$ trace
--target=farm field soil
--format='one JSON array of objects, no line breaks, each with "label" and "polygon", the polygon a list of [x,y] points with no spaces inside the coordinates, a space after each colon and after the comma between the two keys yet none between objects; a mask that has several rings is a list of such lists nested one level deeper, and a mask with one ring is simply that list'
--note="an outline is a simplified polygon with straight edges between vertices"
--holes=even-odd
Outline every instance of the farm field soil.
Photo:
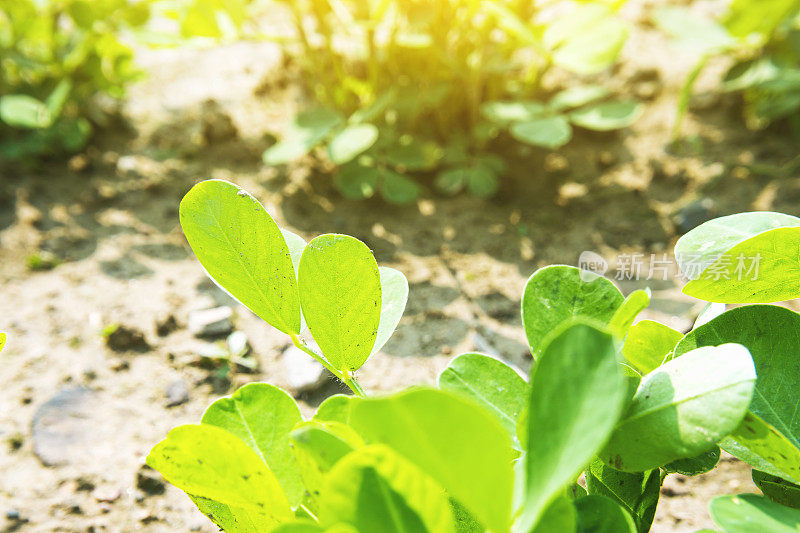
[{"label": "farm field soil", "polygon": [[[487,201],[461,196],[446,198],[430,194],[411,206],[391,206],[376,199],[354,203],[337,195],[326,167],[308,158],[285,169],[265,169],[259,157],[302,100],[290,64],[273,45],[242,43],[211,50],[144,51],[141,62],[150,77],[132,89],[121,113],[125,120],[99,136],[98,145],[67,162],[49,162],[34,168],[0,164],[0,326],[9,336],[0,377],[0,531],[128,532],[217,531],[182,493],[142,467],[145,453],[173,427],[198,421],[208,403],[248,381],[263,380],[294,391],[307,415],[325,396],[341,391],[331,380],[305,391],[294,390],[284,355],[289,341],[231,300],[208,281],[180,232],[177,207],[181,196],[201,178],[227,178],[252,192],[280,224],[307,238],[330,231],[350,234],[367,242],[381,264],[402,270],[411,282],[407,311],[392,340],[358,372],[362,385],[370,392],[391,391],[414,383],[432,383],[453,356],[470,350],[494,354],[526,371],[531,363],[519,317],[519,302],[526,278],[538,267],[555,263],[576,264],[582,250],[601,254],[623,292],[650,286],[654,302],[643,315],[686,331],[701,308],[699,303],[681,294],[676,276],[647,268],[651,258],[670,260],[675,240],[692,225],[711,217],[758,208],[798,214],[800,182],[789,170],[797,144],[782,131],[750,132],[743,127],[737,100],[710,92],[723,64],[704,74],[684,129],[692,141],[669,150],[669,133],[680,83],[692,62],[672,51],[663,37],[643,23],[649,4],[637,1],[624,12],[635,25],[620,67],[606,80],[617,93],[638,95],[648,106],[643,118],[627,132],[605,135],[583,133],[555,155],[508,146],[514,164],[497,197]],[[694,478],[670,475],[662,491],[654,532],[692,532],[712,525],[706,506],[713,495],[755,490],[746,467],[728,456],[715,472]],[[232,327],[247,334],[257,370],[235,365],[231,371],[203,356],[215,341],[196,337],[187,327],[191,311],[220,306],[233,307]],[[643,253],[639,280],[625,265]],[[554,90],[565,80],[555,74],[548,82]],[[112,341],[100,335],[118,325]]]}]

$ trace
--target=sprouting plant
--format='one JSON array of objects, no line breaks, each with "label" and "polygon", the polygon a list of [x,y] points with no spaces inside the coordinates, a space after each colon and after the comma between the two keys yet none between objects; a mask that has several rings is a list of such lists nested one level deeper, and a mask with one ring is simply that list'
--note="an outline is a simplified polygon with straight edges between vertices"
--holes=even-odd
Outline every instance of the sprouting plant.
[{"label": "sprouting plant", "polygon": [[744,116],[749,127],[762,128],[777,120],[788,119],[796,131],[800,131],[797,112],[800,108],[800,49],[797,44],[800,37],[800,2],[793,0],[770,2],[755,0],[732,0],[726,14],[718,20],[706,18],[679,7],[665,7],[656,12],[655,23],[676,39],[677,44],[698,58],[681,91],[676,118],[673,128],[673,140],[679,136],[682,119],[687,111],[694,83],[711,58],[721,55],[730,56],[734,64],[727,72],[722,83],[722,90],[742,93],[744,102]]},{"label": "sprouting plant", "polygon": [[425,2],[414,0],[316,2],[311,0],[285,2],[292,15],[299,44],[288,49],[295,55],[313,104],[296,116],[282,140],[264,153],[264,161],[271,165],[285,163],[321,147],[329,160],[340,167],[334,181],[344,196],[359,199],[378,193],[392,203],[414,202],[422,187],[413,176],[436,173],[435,187],[448,194],[465,189],[480,197],[495,194],[506,164],[492,149],[492,141],[507,128],[518,142],[554,150],[571,139],[571,125],[601,131],[627,127],[642,111],[637,103],[609,101],[608,91],[589,84],[564,92],[545,104],[540,86],[543,75],[554,66],[587,78],[613,65],[628,35],[627,25],[614,15],[622,1],[563,2],[554,10],[533,2],[452,0]]},{"label": "sprouting plant", "polygon": [[[796,409],[800,401],[800,347],[794,338],[800,330],[800,315],[780,306],[754,305],[727,310],[712,305],[686,336],[655,321],[633,322],[650,301],[647,291],[636,291],[625,297],[608,279],[566,265],[541,268],[527,281],[522,300],[522,322],[534,359],[529,377],[496,359],[475,352],[457,356],[441,374],[436,387],[414,387],[391,395],[366,396],[354,373],[384,344],[400,319],[407,295],[406,279],[397,271],[379,268],[365,244],[345,235],[323,235],[308,242],[278,227],[256,199],[229,182],[214,180],[196,184],[180,205],[181,226],[201,263],[218,284],[326,367],[353,390],[353,396],[335,395],[323,402],[310,420],[304,420],[289,394],[264,383],[249,384],[210,405],[200,424],[177,427],[152,450],[146,461],[184,491],[222,529],[229,532],[551,532],[590,531],[645,532],[650,529],[664,476],[676,472],[693,476],[713,469],[720,457],[719,446],[755,467],[754,478],[771,500],[796,506],[800,466]],[[711,302],[751,303],[797,297],[800,285],[800,219],[773,213],[751,213],[715,220],[697,228],[679,242],[675,253],[686,271],[691,260],[695,275],[684,292]],[[726,533],[752,532],[741,524],[757,524],[766,531],[794,512],[757,496],[715,500],[711,514]],[[735,276],[739,257],[761,257],[758,275],[739,282]],[[311,350],[300,338],[312,336],[320,351]],[[583,471],[586,486],[577,483]]]}]

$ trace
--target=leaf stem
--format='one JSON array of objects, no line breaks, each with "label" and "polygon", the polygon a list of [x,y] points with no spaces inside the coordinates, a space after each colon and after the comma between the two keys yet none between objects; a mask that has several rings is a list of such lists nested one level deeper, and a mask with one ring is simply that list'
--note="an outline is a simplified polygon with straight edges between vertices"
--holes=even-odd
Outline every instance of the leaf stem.
[{"label": "leaf stem", "polygon": [[292,343],[298,348],[309,355],[314,359],[321,364],[336,377],[348,386],[356,396],[364,397],[365,393],[358,382],[346,371],[343,372],[336,369],[321,355],[316,352],[311,348],[301,339],[296,334],[289,332]]}]

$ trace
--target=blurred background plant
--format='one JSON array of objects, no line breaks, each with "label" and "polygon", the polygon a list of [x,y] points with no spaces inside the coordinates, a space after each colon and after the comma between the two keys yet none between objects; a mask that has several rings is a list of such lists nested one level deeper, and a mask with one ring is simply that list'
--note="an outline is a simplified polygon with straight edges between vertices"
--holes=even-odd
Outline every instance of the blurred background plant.
[{"label": "blurred background plant", "polygon": [[686,112],[695,82],[710,59],[719,56],[728,56],[733,63],[721,81],[722,91],[741,93],[744,105],[743,110],[747,126],[753,129],[761,129],[776,121],[787,120],[795,135],[800,139],[800,13],[800,0],[732,0],[723,16],[717,18],[703,17],[682,7],[666,7],[656,11],[655,22],[660,28],[672,36],[679,47],[697,57],[697,63],[686,79],[679,101],[673,132],[673,140],[679,138],[682,119]]},{"label": "blurred background plant", "polygon": [[194,38],[223,39],[237,37],[248,19],[247,8],[250,0],[3,0],[0,9],[0,156],[11,160],[74,153],[84,148],[96,126],[107,122],[108,106],[98,105],[98,97],[120,98],[124,96],[126,86],[143,75],[134,65],[134,42],[163,46],[185,43]]},{"label": "blurred background plant", "polygon": [[520,0],[294,0],[285,2],[291,12],[297,41],[286,46],[297,59],[312,105],[295,116],[288,132],[262,156],[267,165],[283,164],[316,150],[339,167],[334,181],[346,198],[370,197],[377,192],[390,203],[414,202],[422,188],[415,175],[435,175],[434,186],[443,193],[455,194],[465,189],[476,196],[494,195],[507,163],[492,150],[492,141],[508,133],[519,142],[551,150],[570,142],[573,126],[604,132],[632,125],[642,111],[639,104],[631,100],[615,101],[603,86],[578,84],[547,99],[540,84],[545,73],[556,66],[585,80],[613,66],[628,35],[627,25],[615,15],[623,1],[607,0],[537,2]]}]

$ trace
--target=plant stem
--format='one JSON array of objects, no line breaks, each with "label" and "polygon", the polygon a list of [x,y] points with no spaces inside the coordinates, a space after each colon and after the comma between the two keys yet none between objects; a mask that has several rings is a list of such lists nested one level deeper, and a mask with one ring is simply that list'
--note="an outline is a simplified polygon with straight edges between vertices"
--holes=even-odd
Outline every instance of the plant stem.
[{"label": "plant stem", "polygon": [[289,334],[293,344],[298,348],[306,353],[321,364],[335,376],[349,387],[356,396],[364,397],[365,393],[358,382],[346,371],[343,372],[336,369],[321,355],[317,353],[303,342],[296,334],[290,332]]}]

